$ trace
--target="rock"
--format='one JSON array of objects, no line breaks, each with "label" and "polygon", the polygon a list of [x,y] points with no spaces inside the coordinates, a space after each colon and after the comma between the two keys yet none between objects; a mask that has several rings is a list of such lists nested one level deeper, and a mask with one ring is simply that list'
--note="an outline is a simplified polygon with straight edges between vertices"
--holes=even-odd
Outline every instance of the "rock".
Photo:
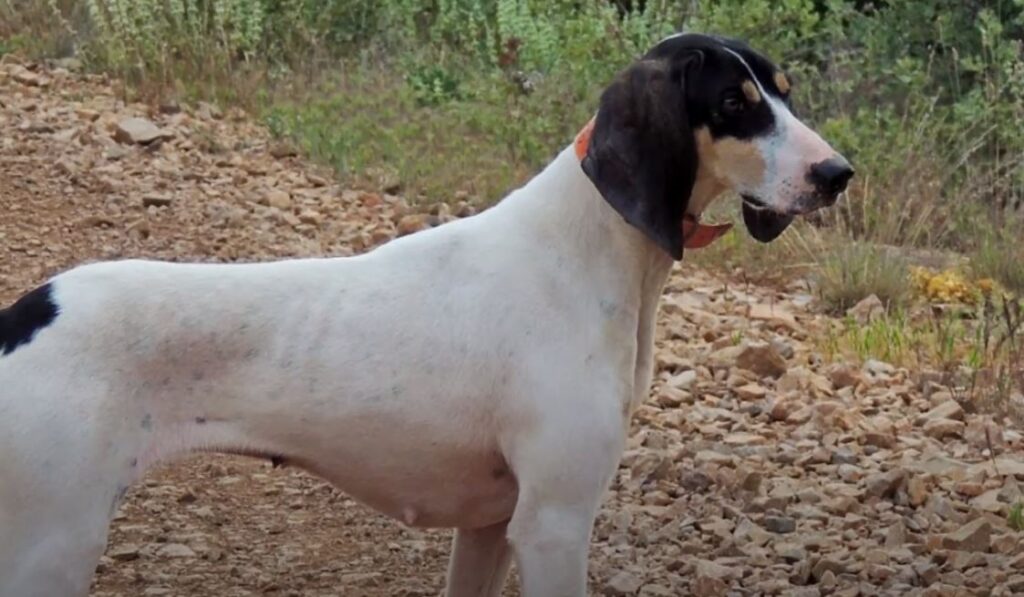
[{"label": "rock", "polygon": [[428,227],[427,224],[426,217],[419,214],[411,214],[405,216],[400,219],[397,225],[397,231],[399,236],[404,236],[424,229]]},{"label": "rock", "polygon": [[920,581],[921,585],[926,587],[935,583],[939,578],[940,572],[938,566],[930,562],[924,561],[917,561],[912,566],[914,571]]},{"label": "rock", "polygon": [[173,98],[167,98],[159,104],[158,109],[160,113],[167,115],[173,115],[181,112],[181,107],[178,101]]},{"label": "rock", "polygon": [[619,571],[610,579],[605,587],[604,594],[611,596],[622,596],[635,595],[642,585],[641,580],[631,573],[623,571]]},{"label": "rock", "polygon": [[763,386],[757,383],[749,383],[735,389],[734,391],[739,398],[746,401],[755,401],[763,399],[767,393],[767,389]]},{"label": "rock", "polygon": [[300,222],[315,226],[320,226],[323,221],[323,217],[317,210],[307,209],[299,213],[298,217]]},{"label": "rock", "polygon": [[786,372],[787,368],[786,362],[770,344],[762,342],[751,342],[744,345],[736,360],[736,366],[750,371],[760,376],[778,378]]},{"label": "rock", "polygon": [[689,390],[697,378],[697,372],[691,369],[683,371],[678,374],[671,377],[667,382],[672,387],[684,390]]},{"label": "rock", "polygon": [[874,359],[869,359],[864,364],[864,370],[874,376],[892,376],[895,372],[895,368],[890,364]]},{"label": "rock", "polygon": [[770,341],[771,346],[786,360],[792,359],[795,355],[795,349],[791,343],[782,338],[776,337]]},{"label": "rock", "polygon": [[191,558],[196,556],[195,552],[187,546],[179,543],[167,543],[160,547],[156,552],[157,556],[168,558]]},{"label": "rock", "polygon": [[911,505],[918,507],[925,503],[929,494],[929,486],[925,479],[920,475],[912,475],[907,482],[907,493]]},{"label": "rock", "polygon": [[282,159],[290,157],[294,157],[298,155],[298,151],[291,143],[283,142],[278,142],[271,145],[268,152],[276,159]]},{"label": "rock", "polygon": [[876,431],[869,431],[864,433],[863,438],[866,445],[873,446],[884,449],[891,449],[896,445],[897,441],[896,437],[889,433],[885,433]]},{"label": "rock", "polygon": [[171,205],[172,201],[172,197],[169,195],[148,194],[142,197],[142,203],[143,207],[165,207]]},{"label": "rock", "polygon": [[115,561],[129,561],[137,559],[140,555],[139,548],[136,544],[126,543],[112,547],[106,554]]},{"label": "rock", "polygon": [[731,576],[732,572],[729,568],[708,560],[698,560],[696,567],[695,594],[699,595],[718,596],[724,595],[728,589],[727,579]]},{"label": "rock", "polygon": [[916,419],[915,423],[918,425],[923,425],[932,420],[938,420],[949,419],[962,421],[964,417],[964,411],[960,404],[953,400],[948,400],[934,407]]},{"label": "rock", "polygon": [[925,434],[930,437],[940,440],[950,437],[957,437],[961,436],[964,430],[965,426],[963,422],[950,419],[931,419],[926,422],[923,429]]},{"label": "rock", "polygon": [[979,450],[984,450],[993,449],[998,450],[1004,448],[1005,443],[1003,433],[1001,426],[994,422],[988,417],[973,417],[968,421],[964,436],[965,440],[973,447]]},{"label": "rock", "polygon": [[833,464],[846,464],[853,465],[859,463],[859,456],[847,448],[838,448],[832,452],[830,462]]},{"label": "rock", "polygon": [[19,83],[26,86],[37,87],[44,87],[49,84],[49,80],[46,78],[36,73],[22,67],[18,67],[13,73],[12,78]]},{"label": "rock", "polygon": [[871,294],[857,303],[857,304],[847,310],[846,314],[851,317],[859,324],[863,325],[871,322],[879,318],[885,314],[885,306],[875,294]]},{"label": "rock", "polygon": [[953,550],[976,552],[987,552],[991,546],[992,525],[984,518],[978,518],[965,524],[955,531],[942,537],[942,548]]},{"label": "rock", "polygon": [[820,580],[826,571],[830,571],[834,574],[839,575],[846,573],[846,565],[838,560],[826,557],[822,557],[818,562],[813,565],[811,575],[816,580]]},{"label": "rock", "polygon": [[121,120],[117,123],[114,134],[114,139],[125,144],[132,144],[147,145],[157,141],[164,140],[173,137],[170,133],[163,130],[158,127],[151,121],[147,119],[138,117],[132,117]]},{"label": "rock", "polygon": [[860,370],[845,364],[838,364],[831,367],[828,371],[828,377],[836,390],[848,387],[855,387],[862,384],[864,381],[863,375]]},{"label": "rock", "polygon": [[902,469],[894,469],[887,472],[875,474],[866,478],[865,483],[865,488],[868,494],[877,497],[882,498],[889,497],[896,492],[903,482],[906,477],[906,471]]},{"label": "rock", "polygon": [[767,531],[778,534],[786,534],[794,532],[796,529],[796,521],[792,518],[781,516],[766,516],[764,519],[764,527]]},{"label": "rock", "polygon": [[758,303],[750,306],[748,313],[749,319],[764,321],[773,327],[783,327],[795,331],[800,328],[793,314],[780,306],[768,303]]},{"label": "rock", "polygon": [[290,193],[284,190],[278,189],[271,189],[263,197],[262,203],[271,207],[284,211],[291,210],[293,203]]}]

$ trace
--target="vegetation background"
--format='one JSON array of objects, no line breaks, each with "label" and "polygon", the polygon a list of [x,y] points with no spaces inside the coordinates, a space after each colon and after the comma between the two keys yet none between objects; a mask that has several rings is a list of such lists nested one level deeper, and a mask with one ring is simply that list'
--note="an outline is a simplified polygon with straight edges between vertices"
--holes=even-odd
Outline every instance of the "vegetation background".
[{"label": "vegetation background", "polygon": [[[848,326],[829,341],[837,347],[895,360],[919,358],[923,350],[939,362],[1003,363],[1024,389],[1019,297],[1024,285],[1024,0],[154,0],[0,0],[0,51],[73,60],[126,81],[125,96],[152,101],[211,100],[248,109],[312,157],[332,165],[347,183],[394,191],[426,206],[467,199],[483,207],[526,179],[552,157],[593,113],[598,95],[614,73],[667,34],[685,29],[741,37],[785,67],[794,81],[797,110],[856,165],[859,174],[839,207],[795,227],[771,246],[758,245],[742,234],[731,235],[716,247],[693,256],[699,263],[750,278],[786,280],[810,270],[825,305],[840,313],[874,293],[886,308],[887,316],[867,327]],[[919,297],[965,306],[938,316],[909,307]],[[716,218],[736,218],[738,203],[722,201]],[[910,269],[915,263],[939,264],[940,272]]]}]

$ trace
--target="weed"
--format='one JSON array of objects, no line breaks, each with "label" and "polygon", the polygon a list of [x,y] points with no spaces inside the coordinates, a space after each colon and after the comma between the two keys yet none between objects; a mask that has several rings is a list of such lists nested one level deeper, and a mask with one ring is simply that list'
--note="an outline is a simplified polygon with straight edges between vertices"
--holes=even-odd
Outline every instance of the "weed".
[{"label": "weed", "polygon": [[1007,524],[1012,529],[1019,532],[1024,531],[1024,502],[1018,501],[1010,509],[1007,518]]},{"label": "weed", "polygon": [[818,290],[826,307],[833,312],[842,313],[870,295],[876,295],[887,308],[896,308],[903,304],[909,293],[908,268],[903,259],[882,247],[856,241],[851,241],[825,250],[818,259]]}]

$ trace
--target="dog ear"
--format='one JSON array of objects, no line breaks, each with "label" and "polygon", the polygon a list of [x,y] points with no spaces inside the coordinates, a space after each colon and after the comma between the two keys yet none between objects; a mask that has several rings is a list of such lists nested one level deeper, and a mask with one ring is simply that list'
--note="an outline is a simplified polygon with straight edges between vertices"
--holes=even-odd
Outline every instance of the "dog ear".
[{"label": "dog ear", "polygon": [[698,162],[696,144],[686,110],[685,73],[694,60],[682,58],[671,60],[643,60],[626,69],[602,95],[594,129],[581,167],[606,201],[629,223],[641,231],[677,260],[683,253],[682,221],[695,180]]}]

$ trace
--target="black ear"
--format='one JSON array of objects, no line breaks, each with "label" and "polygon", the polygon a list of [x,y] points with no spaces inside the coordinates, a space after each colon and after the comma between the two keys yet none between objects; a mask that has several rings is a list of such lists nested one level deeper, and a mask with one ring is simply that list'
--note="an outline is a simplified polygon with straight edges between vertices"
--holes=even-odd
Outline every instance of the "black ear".
[{"label": "black ear", "polygon": [[626,221],[640,230],[677,260],[683,255],[682,222],[695,179],[698,164],[696,146],[686,110],[684,79],[691,60],[683,58],[671,61],[647,60],[639,62],[622,73],[602,95],[594,129],[581,167],[604,198]]}]

